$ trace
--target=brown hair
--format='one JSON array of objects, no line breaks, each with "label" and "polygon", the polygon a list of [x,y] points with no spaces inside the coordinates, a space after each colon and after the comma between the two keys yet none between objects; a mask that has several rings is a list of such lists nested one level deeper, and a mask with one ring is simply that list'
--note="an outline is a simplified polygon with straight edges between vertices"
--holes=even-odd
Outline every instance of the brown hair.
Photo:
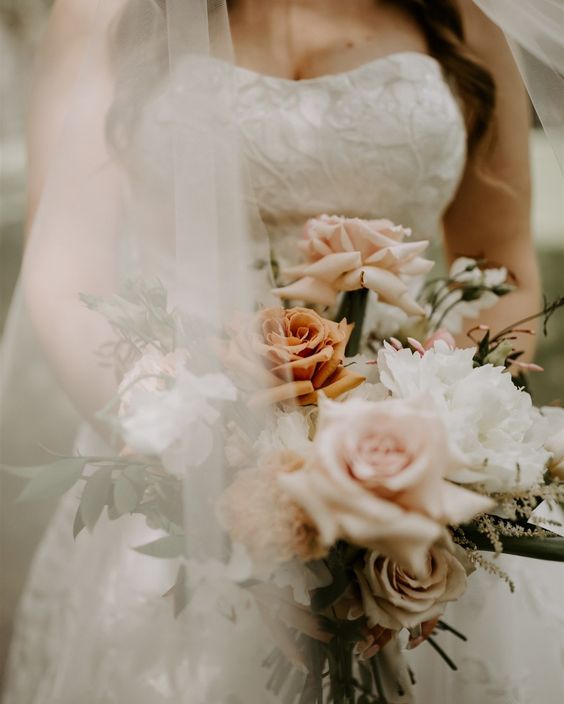
[{"label": "brown hair", "polygon": [[[488,141],[483,138],[493,135],[494,115],[496,100],[496,86],[490,71],[472,55],[467,46],[462,16],[456,0],[380,0],[386,4],[401,8],[415,20],[424,33],[431,55],[439,61],[448,77],[454,84],[464,106],[468,133],[468,146],[471,153]],[[133,61],[144,66],[147,70],[138,72],[146,89],[158,81],[158,74],[166,70],[168,63],[167,47],[143,42],[143,36],[153,37],[156,25],[165,22],[166,4],[165,0],[131,0],[126,6],[114,32],[113,45],[116,61],[117,80],[120,81],[120,73],[127,73],[117,57],[120,48],[134,40],[143,50],[144,55],[136,54]],[[116,103],[110,112],[108,126],[111,141],[117,146],[127,140],[125,134],[119,134],[118,123],[113,119],[118,104],[127,116],[127,100],[129,92],[134,88],[125,81],[116,95]],[[208,0],[208,6],[213,10],[214,0]],[[233,0],[227,0],[227,6],[234,5]]]}]

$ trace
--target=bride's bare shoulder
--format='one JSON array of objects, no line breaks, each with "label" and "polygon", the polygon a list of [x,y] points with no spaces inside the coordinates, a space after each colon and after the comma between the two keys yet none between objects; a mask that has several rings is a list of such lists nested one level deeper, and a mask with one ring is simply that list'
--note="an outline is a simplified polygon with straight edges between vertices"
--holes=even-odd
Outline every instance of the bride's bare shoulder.
[{"label": "bride's bare shoulder", "polygon": [[469,48],[480,58],[487,62],[503,59],[510,51],[505,36],[499,28],[478,6],[474,0],[458,0],[463,19],[466,38]]}]

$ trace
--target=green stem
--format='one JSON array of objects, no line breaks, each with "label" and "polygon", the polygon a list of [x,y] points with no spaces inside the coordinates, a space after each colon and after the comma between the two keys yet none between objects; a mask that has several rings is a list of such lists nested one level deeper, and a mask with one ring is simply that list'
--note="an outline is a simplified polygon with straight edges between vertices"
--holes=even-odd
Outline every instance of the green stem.
[{"label": "green stem", "polygon": [[354,327],[346,349],[346,357],[352,357],[359,353],[364,321],[367,307],[369,291],[368,289],[360,289],[355,291],[346,292],[343,297],[336,319],[339,323],[345,317],[348,323],[353,323]]},{"label": "green stem", "polygon": [[[556,537],[552,538],[518,537],[512,537],[502,536],[501,540],[503,547],[503,552],[507,554],[550,561],[564,562],[564,538]],[[494,548],[487,537],[474,529],[465,527],[464,532],[465,537],[476,545],[477,549],[482,551],[495,552]]]}]

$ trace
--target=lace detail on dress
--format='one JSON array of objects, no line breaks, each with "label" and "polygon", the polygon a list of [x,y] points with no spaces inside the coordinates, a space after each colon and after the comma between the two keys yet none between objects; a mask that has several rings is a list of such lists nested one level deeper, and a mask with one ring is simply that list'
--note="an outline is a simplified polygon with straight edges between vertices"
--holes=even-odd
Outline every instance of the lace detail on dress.
[{"label": "lace detail on dress", "polygon": [[459,105],[443,76],[439,63],[430,56],[414,52],[405,52],[378,59],[349,72],[301,81],[293,81],[263,75],[237,68],[239,86],[238,115],[258,206],[279,257],[285,263],[295,258],[295,235],[307,218],[326,212],[357,217],[387,217],[413,229],[416,237],[429,239],[438,233],[443,212],[451,200],[458,185],[466,158],[466,131]]}]

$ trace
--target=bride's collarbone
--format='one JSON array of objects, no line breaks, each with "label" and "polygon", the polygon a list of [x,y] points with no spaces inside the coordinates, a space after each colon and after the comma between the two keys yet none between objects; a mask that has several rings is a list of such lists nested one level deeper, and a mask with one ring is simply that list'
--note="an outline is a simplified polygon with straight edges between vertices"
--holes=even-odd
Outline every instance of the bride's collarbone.
[{"label": "bride's collarbone", "polygon": [[388,17],[383,21],[363,24],[356,22],[340,24],[336,22],[330,23],[325,20],[302,27],[298,24],[291,34],[292,48],[281,43],[269,41],[266,35],[259,36],[242,28],[241,32],[234,28],[234,41],[237,63],[255,72],[292,80],[305,80],[342,72],[346,72],[390,55],[402,53],[429,53],[429,48],[421,29],[411,21],[404,18]]},{"label": "bride's collarbone", "polygon": [[417,39],[406,38],[404,42],[383,42],[369,41],[356,43],[351,40],[337,46],[333,45],[322,50],[307,53],[298,61],[294,62],[287,60],[274,60],[272,56],[262,56],[256,52],[236,52],[237,64],[253,72],[277,77],[288,80],[308,80],[330,75],[352,71],[362,66],[392,55],[407,53],[429,54],[429,49],[425,42]]},{"label": "bride's collarbone", "polygon": [[304,57],[295,71],[294,76],[295,80],[315,78],[321,76],[350,71],[388,56],[405,53],[417,53],[428,54],[429,50],[425,42],[414,38],[406,38],[402,42],[375,41],[368,41],[355,43],[351,40],[340,46],[333,46]]}]

